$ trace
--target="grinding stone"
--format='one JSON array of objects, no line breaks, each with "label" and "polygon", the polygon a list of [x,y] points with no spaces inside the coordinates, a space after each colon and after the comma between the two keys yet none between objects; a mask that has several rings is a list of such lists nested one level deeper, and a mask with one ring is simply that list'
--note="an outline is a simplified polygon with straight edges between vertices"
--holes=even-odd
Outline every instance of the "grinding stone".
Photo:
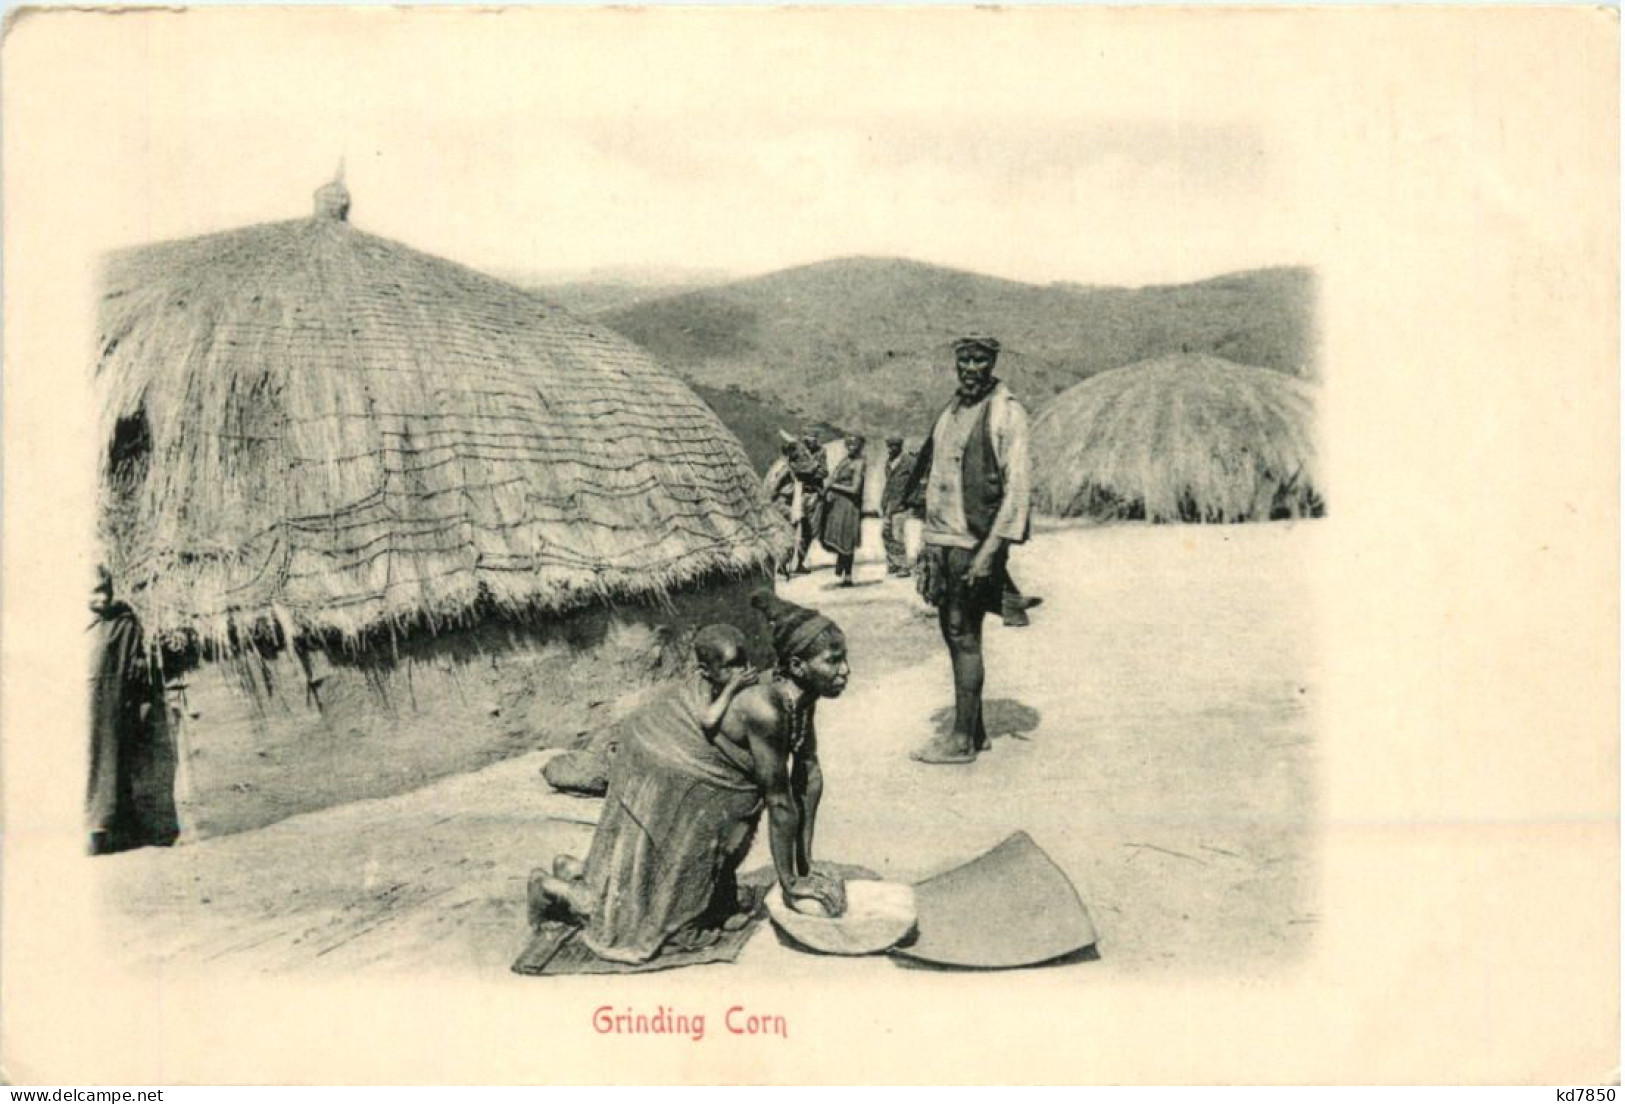
[{"label": "grinding stone", "polygon": [[907,885],[877,881],[847,881],[847,910],[841,917],[827,918],[796,911],[784,901],[780,888],[775,885],[766,899],[769,915],[776,926],[798,943],[810,949],[830,954],[859,955],[878,953],[895,945],[912,931],[915,925],[914,889]]}]

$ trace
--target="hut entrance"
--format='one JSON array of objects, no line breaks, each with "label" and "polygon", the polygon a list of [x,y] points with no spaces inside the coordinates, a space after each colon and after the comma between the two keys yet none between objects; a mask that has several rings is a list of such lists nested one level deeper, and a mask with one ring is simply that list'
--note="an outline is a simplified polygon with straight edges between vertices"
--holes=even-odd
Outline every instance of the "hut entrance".
[{"label": "hut entrance", "polygon": [[116,537],[128,531],[135,522],[139,508],[138,504],[149,473],[153,448],[150,428],[143,406],[132,414],[118,418],[107,446],[105,488],[103,507],[108,530]]},{"label": "hut entrance", "polygon": [[113,487],[121,497],[137,489],[144,483],[149,466],[152,447],[150,428],[143,408],[130,415],[117,420],[109,448],[108,469]]}]

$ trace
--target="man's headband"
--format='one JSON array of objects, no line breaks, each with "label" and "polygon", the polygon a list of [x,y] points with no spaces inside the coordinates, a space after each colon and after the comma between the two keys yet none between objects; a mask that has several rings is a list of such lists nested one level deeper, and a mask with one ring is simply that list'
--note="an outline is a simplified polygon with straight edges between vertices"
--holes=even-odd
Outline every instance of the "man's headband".
[{"label": "man's headband", "polygon": [[955,341],[952,349],[956,354],[962,351],[973,349],[979,350],[995,356],[999,353],[1001,347],[998,341],[993,337],[982,335],[968,335]]}]

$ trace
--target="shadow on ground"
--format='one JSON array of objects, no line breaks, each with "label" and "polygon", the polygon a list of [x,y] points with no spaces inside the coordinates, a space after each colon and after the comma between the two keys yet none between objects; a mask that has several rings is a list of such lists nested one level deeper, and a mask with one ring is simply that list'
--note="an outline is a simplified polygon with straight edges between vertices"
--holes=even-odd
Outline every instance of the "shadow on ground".
[{"label": "shadow on ground", "polygon": [[[984,701],[984,724],[990,737],[995,740],[1005,737],[1028,740],[1027,734],[1038,729],[1041,718],[1039,711],[1018,700],[1003,698]],[[936,735],[945,738],[951,733],[954,719],[954,708],[950,705],[935,711],[931,717],[931,723]]]}]

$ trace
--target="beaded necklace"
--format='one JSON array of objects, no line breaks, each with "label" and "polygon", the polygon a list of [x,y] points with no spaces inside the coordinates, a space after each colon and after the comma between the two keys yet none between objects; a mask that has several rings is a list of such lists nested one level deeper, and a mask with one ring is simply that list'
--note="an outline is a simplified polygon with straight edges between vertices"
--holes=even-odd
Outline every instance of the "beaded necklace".
[{"label": "beaded necklace", "polygon": [[[791,754],[799,754],[806,742],[811,726],[812,706],[802,709],[800,700],[793,703],[785,700],[783,688],[778,688],[777,692],[781,702],[788,707],[790,715],[790,729],[789,750]],[[779,675],[776,681],[782,684],[791,681]]]}]

